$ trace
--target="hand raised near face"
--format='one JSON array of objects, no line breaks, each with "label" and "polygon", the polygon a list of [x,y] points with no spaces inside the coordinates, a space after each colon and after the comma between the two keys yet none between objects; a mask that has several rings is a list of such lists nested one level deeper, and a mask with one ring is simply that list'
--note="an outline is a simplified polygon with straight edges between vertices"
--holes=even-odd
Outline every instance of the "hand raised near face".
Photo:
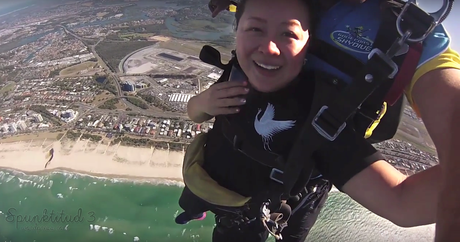
[{"label": "hand raised near face", "polygon": [[199,105],[201,106],[201,110],[206,113],[213,116],[221,115],[232,114],[238,113],[240,109],[239,106],[245,105],[246,101],[244,97],[249,91],[247,81],[241,82],[232,81],[232,82],[226,81],[228,82],[223,82],[214,84],[210,88],[203,92],[199,96]]}]

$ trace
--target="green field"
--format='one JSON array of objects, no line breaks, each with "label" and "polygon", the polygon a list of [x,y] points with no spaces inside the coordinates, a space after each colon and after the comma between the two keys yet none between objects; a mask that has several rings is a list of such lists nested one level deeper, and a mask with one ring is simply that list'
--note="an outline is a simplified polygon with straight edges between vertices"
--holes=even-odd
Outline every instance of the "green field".
[{"label": "green field", "polygon": [[81,71],[96,67],[97,62],[93,62],[89,61],[90,62],[86,62],[71,66],[60,71],[59,75],[61,76],[70,75],[74,75]]},{"label": "green field", "polygon": [[[201,43],[197,41],[194,42],[194,43],[186,41],[180,40],[171,39],[170,41],[163,42],[159,42],[159,47],[176,51],[189,55],[198,57],[202,48],[205,43]],[[220,51],[221,53],[222,61],[226,62],[230,60],[231,58],[231,50],[223,47],[213,45],[213,47]]]},{"label": "green field", "polygon": [[4,96],[6,93],[6,95],[9,94],[9,93],[14,91],[16,86],[14,83],[9,83],[11,84],[8,84],[1,89],[0,92],[0,96]]},{"label": "green field", "polygon": [[121,33],[117,36],[121,39],[131,40],[133,39],[148,38],[156,34],[150,33]]}]

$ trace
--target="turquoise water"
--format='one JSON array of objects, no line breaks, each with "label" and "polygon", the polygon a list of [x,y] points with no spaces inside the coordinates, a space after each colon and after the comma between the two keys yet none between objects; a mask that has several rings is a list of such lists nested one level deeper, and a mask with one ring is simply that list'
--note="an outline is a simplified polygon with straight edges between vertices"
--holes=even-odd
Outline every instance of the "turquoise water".
[{"label": "turquoise water", "polygon": [[[214,221],[211,214],[203,221],[196,221],[183,226],[174,224],[174,217],[181,210],[176,203],[181,191],[181,184],[176,182],[166,182],[138,183],[126,180],[99,178],[62,172],[45,175],[28,175],[16,172],[0,170],[0,241],[25,242],[57,242],[66,241],[71,242],[124,241],[145,241],[175,242],[210,241]],[[307,241],[405,241],[433,241],[433,226],[410,229],[402,229],[372,214],[334,189],[331,193],[325,208]]]}]

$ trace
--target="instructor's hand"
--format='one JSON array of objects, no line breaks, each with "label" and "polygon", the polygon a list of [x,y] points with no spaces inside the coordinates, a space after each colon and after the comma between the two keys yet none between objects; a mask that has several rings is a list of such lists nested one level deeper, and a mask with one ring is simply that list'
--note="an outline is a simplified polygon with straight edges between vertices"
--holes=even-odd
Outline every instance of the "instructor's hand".
[{"label": "instructor's hand", "polygon": [[222,11],[228,8],[231,2],[229,1],[231,0],[210,0],[208,6],[210,10],[212,13],[212,18],[214,18]]},{"label": "instructor's hand", "polygon": [[208,89],[200,94],[199,99],[199,104],[202,108],[201,109],[206,113],[213,116],[238,113],[240,110],[239,106],[245,105],[246,101],[244,97],[249,91],[247,81],[242,82],[236,81],[228,81],[226,82],[217,83],[213,85]]}]

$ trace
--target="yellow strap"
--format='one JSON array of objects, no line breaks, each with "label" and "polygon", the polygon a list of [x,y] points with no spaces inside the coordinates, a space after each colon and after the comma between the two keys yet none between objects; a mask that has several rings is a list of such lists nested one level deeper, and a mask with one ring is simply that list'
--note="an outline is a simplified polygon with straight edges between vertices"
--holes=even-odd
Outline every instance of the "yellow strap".
[{"label": "yellow strap", "polygon": [[196,136],[192,143],[188,147],[184,157],[183,170],[182,170],[184,182],[192,193],[211,204],[229,207],[240,207],[246,204],[252,197],[245,197],[221,186],[207,174],[207,172],[201,167],[204,162],[204,148],[206,141],[207,133],[201,133]]},{"label": "yellow strap", "polygon": [[237,7],[235,5],[231,4],[229,6],[229,11],[235,13],[237,9]]},{"label": "yellow strap", "polygon": [[372,136],[373,131],[377,128],[381,119],[385,114],[387,110],[387,104],[385,101],[382,106],[382,109],[378,112],[378,116],[376,120],[368,127],[365,133],[365,136],[364,136],[366,139]]}]

